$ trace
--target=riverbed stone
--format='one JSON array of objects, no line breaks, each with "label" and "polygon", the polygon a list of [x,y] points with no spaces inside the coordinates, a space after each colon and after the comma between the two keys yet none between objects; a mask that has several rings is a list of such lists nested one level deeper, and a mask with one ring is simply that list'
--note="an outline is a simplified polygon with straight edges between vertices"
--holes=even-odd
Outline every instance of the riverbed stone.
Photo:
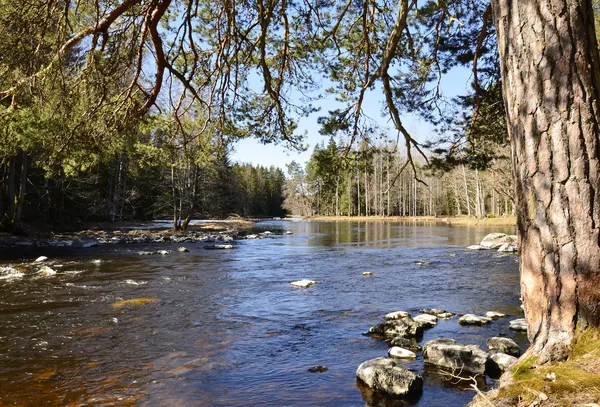
[{"label": "riverbed stone", "polygon": [[44,256],[40,256],[33,261],[37,263],[48,261],[48,257]]},{"label": "riverbed stone", "polygon": [[372,276],[373,274],[373,272],[364,272],[360,275],[365,276]]},{"label": "riverbed stone", "polygon": [[363,362],[358,368],[355,375],[364,383],[375,392],[383,393],[395,396],[405,396],[418,393],[422,391],[423,383],[422,377],[402,367],[392,359],[381,357]]},{"label": "riverbed stone", "polygon": [[514,253],[518,251],[518,247],[516,243],[505,243],[498,248],[498,252],[505,253]]},{"label": "riverbed stone", "polygon": [[489,376],[493,378],[499,377],[502,373],[509,369],[513,364],[517,362],[518,358],[501,352],[493,352],[489,357],[486,363],[486,369]]},{"label": "riverbed stone", "polygon": [[436,316],[440,314],[446,313],[446,311],[442,309],[432,308],[425,308],[423,309],[419,309],[419,312],[423,314],[435,315]]},{"label": "riverbed stone", "polygon": [[329,370],[326,366],[320,365],[315,365],[317,366],[313,366],[306,370],[309,372],[312,373],[323,373],[328,371]]},{"label": "riverbed stone", "polygon": [[414,321],[420,324],[425,328],[431,328],[436,326],[437,324],[438,319],[435,315],[427,314],[422,314],[415,316],[413,319]]},{"label": "riverbed stone", "polygon": [[456,315],[455,314],[450,312],[445,312],[443,313],[435,315],[440,319],[449,319]]},{"label": "riverbed stone", "polygon": [[393,346],[395,347],[391,347],[388,351],[388,355],[393,358],[404,359],[415,359],[417,354],[410,350],[402,348],[403,347]]},{"label": "riverbed stone", "polygon": [[423,346],[423,355],[425,363],[443,368],[456,370],[457,372],[480,374],[484,373],[488,354],[476,345],[463,345],[450,338],[440,338],[429,341]]},{"label": "riverbed stone", "polygon": [[488,311],[485,313],[485,317],[493,319],[498,319],[506,316],[506,314],[495,311]]},{"label": "riverbed stone", "polygon": [[399,336],[394,338],[389,341],[390,345],[399,347],[410,350],[414,352],[416,352],[421,350],[421,346],[418,345],[415,341],[411,339]]},{"label": "riverbed stone", "polygon": [[509,329],[517,331],[526,332],[527,330],[527,326],[526,319],[525,318],[521,318],[509,322]]},{"label": "riverbed stone", "polygon": [[295,287],[301,288],[305,288],[318,284],[316,281],[306,279],[302,279],[304,280],[301,280],[290,282],[291,285]]},{"label": "riverbed stone", "polygon": [[423,333],[423,326],[412,319],[411,317],[407,316],[407,317],[396,319],[386,319],[382,322],[370,328],[367,334],[389,341],[399,336],[406,338],[420,337]]},{"label": "riverbed stone", "polygon": [[461,316],[458,321],[460,325],[483,325],[488,323],[492,321],[492,319],[487,317],[478,316],[473,314],[466,314],[462,316]]},{"label": "riverbed stone", "polygon": [[471,246],[467,246],[466,249],[473,250],[485,250],[485,248],[483,246],[479,245],[469,245]]},{"label": "riverbed stone", "polygon": [[53,269],[47,266],[43,266],[38,270],[38,274],[44,276],[52,276],[56,275],[57,272]]},{"label": "riverbed stone", "polygon": [[509,355],[519,357],[521,352],[519,347],[517,343],[513,340],[509,338],[503,337],[492,337],[487,340],[486,343],[489,349],[498,351]]},{"label": "riverbed stone", "polygon": [[189,252],[189,250],[185,247],[180,247],[176,250],[179,252]]},{"label": "riverbed stone", "polygon": [[227,250],[232,249],[235,247],[233,245],[229,244],[214,244],[216,245],[212,245],[204,246],[204,249],[209,250]]},{"label": "riverbed stone", "polygon": [[480,247],[481,246],[486,249],[496,249],[500,248],[504,244],[508,244],[516,242],[508,235],[503,233],[490,233],[484,237],[480,243]]},{"label": "riverbed stone", "polygon": [[395,311],[385,315],[384,319],[389,320],[400,319],[408,317],[410,317],[410,313],[405,311]]}]

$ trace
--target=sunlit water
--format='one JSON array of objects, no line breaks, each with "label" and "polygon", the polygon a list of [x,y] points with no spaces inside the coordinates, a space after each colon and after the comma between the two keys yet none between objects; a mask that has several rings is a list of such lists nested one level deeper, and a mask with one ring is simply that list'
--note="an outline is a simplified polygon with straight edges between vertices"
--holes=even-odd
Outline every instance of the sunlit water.
[{"label": "sunlit water", "polygon": [[[290,230],[295,234],[236,242],[235,250],[207,251],[202,243],[185,243],[190,252],[158,256],[139,256],[138,250],[175,249],[182,244],[106,246],[86,249],[0,249],[1,265],[30,261],[42,254],[58,260],[64,265],[55,276],[0,283],[0,405],[22,405],[267,406],[404,406],[404,401],[371,398],[361,392],[355,378],[356,367],[367,359],[387,355],[386,343],[361,334],[390,311],[435,307],[458,313],[482,313],[493,309],[510,315],[483,327],[459,327],[456,317],[426,331],[422,342],[442,336],[485,347],[486,338],[505,334],[525,347],[526,336],[508,330],[508,321],[520,316],[517,257],[489,251],[468,251],[465,246],[479,242],[484,235],[495,230],[514,234],[513,228],[450,227],[443,224],[376,222],[371,223],[270,221],[257,224],[257,229],[276,231]],[[402,364],[425,377],[422,397],[410,403],[420,406],[463,406],[473,397],[472,391],[453,385],[441,372],[424,367],[421,356]],[[158,298],[158,302],[121,309],[110,307],[116,300],[140,297]],[[293,288],[289,282],[307,278],[320,283],[307,289]],[[315,364],[328,366],[327,373],[311,373],[306,370]],[[372,277],[362,277],[364,271],[374,272]],[[92,264],[92,259],[102,259],[102,264]],[[415,263],[419,261],[431,262],[423,267]]]}]

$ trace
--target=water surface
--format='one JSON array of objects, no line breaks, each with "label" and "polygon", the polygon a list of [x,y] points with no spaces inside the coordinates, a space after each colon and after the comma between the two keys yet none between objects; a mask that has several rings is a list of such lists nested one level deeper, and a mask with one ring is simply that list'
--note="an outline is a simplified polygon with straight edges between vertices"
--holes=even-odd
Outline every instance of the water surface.
[{"label": "water surface", "polygon": [[[440,223],[267,221],[256,225],[257,231],[293,231],[292,235],[236,242],[235,250],[207,251],[202,243],[184,243],[191,252],[157,256],[139,256],[138,250],[175,249],[183,244],[105,246],[85,249],[0,249],[0,265],[13,264],[45,255],[64,264],[55,277],[0,281],[0,405],[76,405],[209,406],[464,406],[473,396],[472,392],[452,384],[441,372],[423,367],[422,357],[402,364],[425,377],[423,396],[409,402],[372,398],[358,387],[355,377],[356,366],[368,359],[387,355],[387,344],[361,334],[390,311],[435,307],[458,313],[482,313],[493,309],[510,315],[485,327],[460,327],[455,317],[426,332],[422,342],[444,336],[485,347],[485,339],[498,335],[510,336],[524,347],[526,337],[508,330],[508,321],[520,316],[517,256],[464,249],[494,230],[513,234],[515,228],[453,227]],[[159,301],[133,307],[113,308],[115,300],[149,297]],[[292,287],[288,282],[309,278],[320,283],[305,290]],[[308,373],[308,367],[325,364],[329,369],[326,373]],[[374,272],[373,277],[362,277],[364,271]],[[495,384],[487,378],[487,387]]]}]

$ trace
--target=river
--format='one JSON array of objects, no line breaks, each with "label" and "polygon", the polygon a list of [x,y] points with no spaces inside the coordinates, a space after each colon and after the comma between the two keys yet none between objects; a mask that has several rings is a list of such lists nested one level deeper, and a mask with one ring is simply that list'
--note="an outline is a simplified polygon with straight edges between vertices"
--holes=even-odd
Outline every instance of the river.
[{"label": "river", "polygon": [[[504,334],[526,347],[526,335],[508,330],[508,321],[521,316],[517,257],[489,251],[471,251],[464,248],[491,232],[515,233],[512,227],[452,227],[442,223],[266,221],[255,224],[255,231],[290,231],[294,234],[261,239],[236,241],[235,250],[203,250],[203,243],[186,243],[187,254],[174,251],[183,244],[109,245],[86,249],[46,248],[0,249],[0,266],[31,260],[43,254],[62,264],[57,275],[0,282],[0,405],[42,406],[46,405],[235,406],[463,406],[475,393],[452,383],[441,372],[423,366],[422,356],[402,364],[425,377],[422,397],[411,402],[373,397],[358,387],[354,371],[362,361],[388,354],[386,343],[361,334],[390,311],[407,310],[416,314],[419,308],[442,308],[451,312],[481,314],[492,309],[510,315],[483,327],[461,327],[455,317],[427,330],[421,344],[436,337],[449,337],[486,348],[485,339]],[[146,305],[117,308],[115,301],[148,297]],[[309,278],[320,283],[306,289],[294,288],[289,282]],[[140,256],[139,250],[173,249],[170,255]],[[312,365],[325,365],[329,370],[323,373],[307,372]],[[374,276],[361,276],[367,270]],[[488,377],[487,387],[495,385]]]}]

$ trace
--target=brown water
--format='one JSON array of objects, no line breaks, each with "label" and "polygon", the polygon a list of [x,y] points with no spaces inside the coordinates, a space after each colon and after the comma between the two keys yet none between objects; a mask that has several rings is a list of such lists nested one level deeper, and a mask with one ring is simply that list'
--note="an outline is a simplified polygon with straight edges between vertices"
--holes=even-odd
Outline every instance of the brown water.
[{"label": "brown water", "polygon": [[[444,336],[485,347],[485,339],[502,333],[525,345],[525,336],[508,330],[508,321],[521,315],[519,307],[518,266],[516,256],[463,249],[492,231],[515,232],[511,228],[451,227],[441,224],[377,222],[372,223],[271,221],[258,223],[258,229],[275,231],[290,230],[295,234],[237,242],[235,251],[206,251],[201,243],[185,244],[191,252],[157,256],[139,256],[137,250],[174,249],[181,245],[127,245],[80,249],[0,249],[0,265],[13,264],[46,255],[64,264],[56,276],[0,282],[0,405],[268,406],[462,406],[474,396],[472,392],[448,382],[441,372],[424,368],[422,358],[402,363],[425,377],[423,396],[410,402],[371,397],[356,386],[355,369],[362,361],[387,354],[387,344],[361,334],[390,311],[436,307],[459,313],[481,313],[493,309],[510,315],[485,327],[460,327],[455,317],[427,331],[422,342]],[[111,307],[115,301],[142,297],[159,299],[144,305],[120,308]],[[305,278],[321,282],[307,289],[293,288],[288,282]],[[326,365],[330,370],[319,374],[306,371],[312,365]],[[365,270],[375,273],[372,277],[360,276]],[[418,260],[432,263],[424,266],[415,265]],[[104,260],[98,265],[91,263],[92,258]],[[487,378],[487,387],[495,384]]]}]

